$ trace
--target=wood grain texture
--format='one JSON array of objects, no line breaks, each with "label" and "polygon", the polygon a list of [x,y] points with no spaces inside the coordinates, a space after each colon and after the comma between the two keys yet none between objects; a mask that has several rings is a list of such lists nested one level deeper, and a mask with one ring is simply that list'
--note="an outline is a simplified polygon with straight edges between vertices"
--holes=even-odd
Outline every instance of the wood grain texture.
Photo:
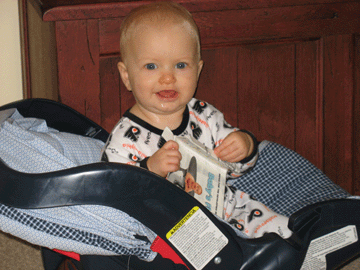
[{"label": "wood grain texture", "polygon": [[258,136],[261,141],[265,139],[278,142],[290,148],[294,149],[295,143],[295,136],[294,132],[295,122],[295,95],[294,91],[295,79],[295,48],[294,44],[282,44],[280,45],[257,45],[240,47],[238,61],[239,67],[238,76],[238,89],[241,102],[238,115],[240,123],[245,123],[249,130]]},{"label": "wood grain texture", "polygon": [[99,58],[98,25],[97,20],[80,21],[56,22],[56,28],[58,59],[59,93],[60,101],[74,108],[94,121],[100,123],[100,105]]},{"label": "wood grain texture", "polygon": [[[326,35],[340,34],[356,32],[360,32],[360,26],[359,22],[360,12],[360,3],[349,3],[341,3],[321,5],[298,6],[257,9],[231,10],[219,10],[211,12],[198,12],[194,13],[194,18],[200,30],[202,47],[214,47],[231,46],[243,43],[251,43],[266,40],[283,39],[316,38]],[[119,53],[119,26],[122,19],[110,19],[108,20],[100,20],[100,41],[102,54]]]},{"label": "wood grain texture", "polygon": [[[123,17],[132,9],[142,4],[154,2],[156,0],[142,1],[135,0],[131,1],[103,0],[94,1],[80,0],[73,1],[65,0],[54,0],[48,1],[32,0],[38,2],[43,11],[43,17],[45,21],[73,20],[74,18],[78,19],[101,18],[110,18]],[[265,0],[241,0],[243,1],[233,0],[222,1],[216,0],[202,0],[198,1],[190,0],[176,0],[193,13],[201,11],[209,12],[223,10],[236,10],[259,9],[283,7],[314,5],[335,3],[340,2],[337,0],[273,0],[269,1]],[[346,2],[357,2],[355,0]]]},{"label": "wood grain texture", "polygon": [[295,106],[296,110],[295,121],[295,150],[300,154],[304,156],[319,168],[323,167],[322,145],[323,131],[322,121],[323,109],[322,97],[323,95],[322,83],[322,72],[321,68],[322,62],[318,61],[321,54],[321,42],[317,40],[316,41],[300,42],[295,45],[295,60],[295,74],[296,78],[295,85]]},{"label": "wood grain texture", "polygon": [[354,117],[354,129],[353,133],[354,143],[354,157],[353,170],[354,174],[353,177],[354,181],[353,194],[360,195],[360,169],[359,171],[360,165],[360,35],[355,35],[354,40],[355,53],[354,58]]},{"label": "wood grain texture", "polygon": [[324,38],[324,144],[324,171],[335,182],[347,190],[352,191],[353,183],[353,172],[352,168],[353,156],[353,107],[354,85],[353,69],[354,65],[354,40],[352,35],[344,35],[340,36],[331,36]]},{"label": "wood grain texture", "polygon": [[204,66],[200,78],[198,88],[196,93],[196,97],[202,100],[204,100],[217,107],[221,111],[222,111],[227,122],[234,126],[238,126],[237,111],[239,103],[237,91],[237,48],[223,48],[221,49],[217,49],[203,50],[202,54],[202,58],[204,62]]},{"label": "wood grain texture", "polygon": [[120,57],[114,56],[105,56],[100,58],[100,97],[101,107],[100,111],[101,117],[101,126],[105,128],[109,132],[110,132],[123,114],[127,110],[135,104],[135,100],[132,94],[128,91],[123,83],[122,83],[117,67],[118,62],[121,60]]},{"label": "wood grain texture", "polygon": [[100,100],[101,126],[110,133],[114,126],[119,120],[121,116],[121,103],[120,82],[119,73],[117,69],[117,64],[120,60],[119,57],[101,57],[99,69],[100,73]]}]

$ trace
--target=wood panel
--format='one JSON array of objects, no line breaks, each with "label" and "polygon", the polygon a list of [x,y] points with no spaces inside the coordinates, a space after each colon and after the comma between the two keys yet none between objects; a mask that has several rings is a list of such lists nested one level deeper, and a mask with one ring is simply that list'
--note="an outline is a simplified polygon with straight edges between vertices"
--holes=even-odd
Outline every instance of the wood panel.
[{"label": "wood panel", "polygon": [[360,35],[355,35],[354,40],[355,53],[354,58],[354,64],[355,62],[354,69],[354,129],[353,133],[354,139],[354,159],[353,170],[354,174],[353,177],[354,181],[353,194],[360,195],[360,169],[359,171],[360,165]]},{"label": "wood panel", "polygon": [[114,126],[119,120],[121,116],[121,101],[120,80],[119,73],[117,69],[117,64],[120,60],[119,57],[100,57],[100,88],[101,89],[100,96],[100,103],[101,125],[106,131],[110,132]]},{"label": "wood panel", "polygon": [[26,15],[23,22],[25,26],[24,33],[24,46],[21,47],[24,49],[23,60],[26,66],[24,77],[26,81],[26,93],[25,98],[45,98],[55,100],[59,99],[58,98],[57,63],[55,33],[55,26],[53,22],[43,22],[40,13],[40,7],[27,1],[22,1],[23,11]]},{"label": "wood panel", "polygon": [[350,33],[359,30],[359,25],[358,20],[360,13],[360,3],[337,3],[335,4],[298,6],[239,10],[235,10],[200,13],[195,13],[195,19],[199,26],[200,31],[203,44],[212,44],[235,42],[243,42],[256,39],[261,40],[279,38],[299,38],[314,37],[332,34]]},{"label": "wood panel", "polygon": [[126,88],[122,82],[117,68],[117,65],[121,58],[117,56],[105,56],[100,58],[100,84],[101,88],[100,99],[101,107],[100,105],[101,122],[101,126],[105,128],[110,133],[115,125],[119,120],[126,110],[130,108],[135,104],[135,100],[130,92]]},{"label": "wood panel", "polygon": [[[76,1],[66,0],[54,0],[48,1],[32,0],[39,2],[43,10],[43,21],[75,20],[73,19],[85,20],[91,18],[111,18],[122,17],[129,13],[134,8],[145,3],[148,3],[156,0],[141,1],[137,0],[128,1],[110,0],[112,1],[104,0],[92,1],[80,0]],[[333,3],[339,4],[339,0],[274,0],[270,1],[264,0],[229,0],[225,1],[213,0],[202,0],[198,1],[190,0],[176,0],[180,3],[192,13],[200,12],[204,11],[208,13],[215,11],[259,9],[265,10],[269,8],[294,7],[310,6],[313,5],[318,7],[322,4],[327,6]],[[323,8],[319,8],[318,13],[310,13],[314,19],[321,16]],[[348,10],[356,10],[357,1],[346,1],[345,5],[349,3],[355,4]],[[93,3],[98,3],[95,5],[91,4]],[[347,16],[346,12],[344,15]]]},{"label": "wood panel", "polygon": [[202,58],[204,62],[202,73],[201,72],[198,88],[196,94],[197,98],[204,100],[217,107],[224,114],[226,121],[235,126],[238,126],[237,111],[238,104],[237,89],[237,48],[220,48],[218,49],[202,50]]},{"label": "wood panel", "polygon": [[295,114],[295,95],[294,91],[295,79],[295,44],[280,44],[278,45],[254,45],[244,46],[239,48],[238,67],[238,79],[239,103],[238,112],[239,122],[246,126],[246,128],[254,133],[261,140],[265,139],[277,142],[290,148],[294,149],[294,144],[295,136],[294,132],[295,122],[294,118]]},{"label": "wood panel", "polygon": [[[77,17],[82,19],[86,18],[103,15],[109,16],[109,14],[100,14],[105,10],[110,10],[120,6],[121,7],[129,5],[129,3],[135,6],[139,5],[138,0],[128,0],[130,1],[122,0],[49,0],[43,1],[37,0],[33,0],[41,5],[44,13],[46,13],[49,17],[50,13],[57,13],[64,10],[66,8],[76,10],[79,12],[77,5],[84,5],[83,8],[87,7],[87,10],[91,10],[97,14],[91,13],[82,14],[84,17],[82,18],[78,14]],[[309,4],[309,0],[279,0],[275,1],[257,0],[245,0],[241,1],[235,0],[220,1],[212,0],[208,0],[198,1],[197,5],[194,5],[192,0],[179,0],[178,2],[187,7],[188,10],[192,12],[199,10],[208,10],[206,11],[216,10],[237,9],[270,7],[284,6],[303,5]],[[312,0],[311,3],[317,4],[338,2],[338,0]],[[126,11],[114,11],[117,12],[122,12],[117,14],[111,14],[114,16],[123,16]],[[106,6],[101,4],[106,3]],[[60,18],[64,20],[67,18]],[[144,3],[145,1],[140,1]],[[116,3],[121,2],[123,3]]]},{"label": "wood panel", "polygon": [[99,70],[99,59],[98,20],[89,20],[87,21],[72,21],[56,22],[57,51],[58,57],[59,95],[60,101],[74,108],[94,121],[100,124],[100,104],[99,97],[100,93]]},{"label": "wood panel", "polygon": [[114,19],[104,20],[100,20],[99,23],[99,29],[100,37],[99,35],[100,48],[100,52],[102,55],[111,54],[119,54],[120,52],[120,35],[119,30],[122,20],[122,18],[116,18]]},{"label": "wood panel", "polygon": [[352,191],[353,181],[353,172],[352,168],[353,150],[352,146],[353,140],[353,98],[354,84],[353,77],[354,41],[352,35],[329,36],[324,38],[324,144],[324,172],[334,181],[343,187],[347,190]]},{"label": "wood panel", "polygon": [[[209,47],[238,44],[240,43],[264,40],[272,40],[280,38],[285,39],[293,39],[319,37],[324,35],[350,33],[360,31],[360,25],[358,19],[360,16],[360,3],[336,3],[332,4],[280,7],[259,9],[229,10],[225,10],[209,12],[194,12],[194,18],[199,28],[203,47]],[[116,19],[100,20],[100,32],[101,54],[119,53],[119,26],[122,18]]]},{"label": "wood panel", "polygon": [[296,77],[295,88],[295,105],[296,109],[295,122],[295,151],[304,156],[311,162],[321,169],[323,168],[323,106],[322,67],[323,63],[322,58],[322,40],[302,42],[296,43],[296,66],[295,73]]}]

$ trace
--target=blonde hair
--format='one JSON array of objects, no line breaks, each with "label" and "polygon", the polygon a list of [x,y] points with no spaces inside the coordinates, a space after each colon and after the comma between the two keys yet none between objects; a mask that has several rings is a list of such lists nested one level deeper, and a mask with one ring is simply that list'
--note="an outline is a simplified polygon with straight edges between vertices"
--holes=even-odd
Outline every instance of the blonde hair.
[{"label": "blonde hair", "polygon": [[151,24],[155,25],[160,26],[162,25],[166,27],[169,23],[178,24],[182,24],[186,23],[190,26],[189,29],[191,29],[191,34],[195,39],[197,46],[197,52],[200,61],[200,37],[198,28],[190,12],[179,4],[174,2],[168,1],[162,2],[156,2],[146,5],[140,6],[132,10],[125,18],[121,25],[120,30],[120,47],[121,55],[123,62],[126,57],[126,53],[127,44],[131,38],[136,29],[140,26],[146,26]]}]

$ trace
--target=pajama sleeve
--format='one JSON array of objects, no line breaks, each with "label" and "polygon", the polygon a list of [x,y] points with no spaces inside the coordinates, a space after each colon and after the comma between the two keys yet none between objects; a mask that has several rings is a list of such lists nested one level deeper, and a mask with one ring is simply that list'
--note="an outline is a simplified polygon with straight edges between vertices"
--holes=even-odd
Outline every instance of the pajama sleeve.
[{"label": "pajama sleeve", "polygon": [[208,116],[205,118],[209,119],[209,125],[212,135],[214,142],[214,148],[220,145],[227,135],[231,133],[236,131],[240,131],[249,134],[252,140],[253,140],[254,148],[251,154],[247,157],[240,161],[236,163],[231,163],[232,170],[228,176],[232,178],[238,177],[242,175],[252,168],[255,164],[258,157],[258,143],[256,138],[251,132],[244,130],[240,130],[236,127],[232,127],[229,123],[227,123],[222,112],[221,112],[211,105],[208,104],[208,112],[207,110]]},{"label": "pajama sleeve", "polygon": [[114,162],[126,164],[140,166],[140,162],[146,158],[147,156],[139,150],[139,148],[136,143],[137,139],[136,131],[137,133],[136,127],[131,126],[126,122],[121,122],[121,120],[113,130],[109,138],[102,155],[102,160],[109,162]]}]

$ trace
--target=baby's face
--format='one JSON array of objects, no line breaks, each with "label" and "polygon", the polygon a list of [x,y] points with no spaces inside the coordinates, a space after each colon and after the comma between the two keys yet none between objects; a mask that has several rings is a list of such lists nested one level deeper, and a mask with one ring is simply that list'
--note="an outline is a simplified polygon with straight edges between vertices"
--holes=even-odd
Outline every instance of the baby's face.
[{"label": "baby's face", "polygon": [[198,79],[203,63],[199,58],[196,41],[190,32],[190,26],[180,24],[163,27],[143,27],[137,30],[128,43],[126,58],[123,64],[119,62],[119,69],[123,80],[127,88],[132,91],[138,105],[141,109],[154,114],[169,115],[179,112],[183,112],[186,105],[194,95]]}]

